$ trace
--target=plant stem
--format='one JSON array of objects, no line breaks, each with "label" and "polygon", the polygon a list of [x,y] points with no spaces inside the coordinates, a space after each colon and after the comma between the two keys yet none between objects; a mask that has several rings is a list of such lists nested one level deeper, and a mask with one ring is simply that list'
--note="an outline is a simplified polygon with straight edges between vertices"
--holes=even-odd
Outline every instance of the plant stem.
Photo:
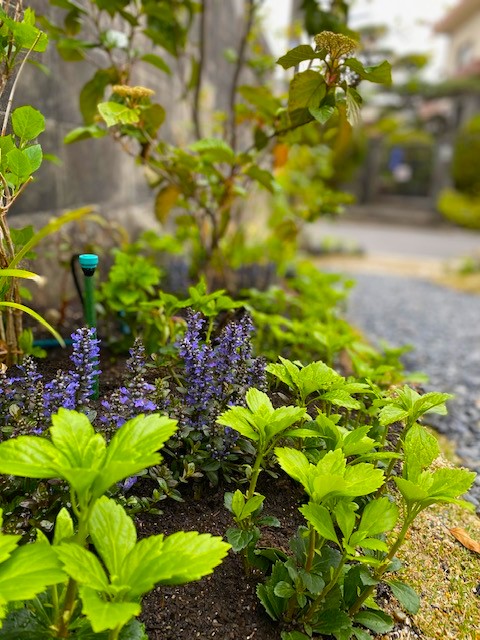
[{"label": "plant stem", "polygon": [[[407,532],[416,516],[418,513],[417,511],[411,512],[406,517],[400,532],[385,559],[383,563],[374,571],[373,576],[376,581],[379,581],[387,569],[391,561],[400,547],[403,543]],[[349,610],[349,615],[354,616],[360,609],[364,603],[373,592],[376,587],[376,583],[367,587],[361,594]]]},{"label": "plant stem", "polygon": [[255,492],[256,486],[261,469],[261,464],[264,456],[263,452],[259,451],[252,470],[252,474],[248,490],[246,494],[246,500],[252,498]]},{"label": "plant stem", "polygon": [[202,83],[202,79],[205,57],[206,27],[207,0],[202,0],[201,5],[199,31],[199,48],[198,69],[193,98],[192,107],[192,118],[197,139],[201,139],[202,135],[200,116],[200,98]]},{"label": "plant stem", "polygon": [[310,571],[313,564],[315,553],[317,538],[316,532],[313,527],[309,525],[310,532],[309,533],[309,544],[308,553],[305,566],[305,570],[308,572]]},{"label": "plant stem", "polygon": [[337,583],[339,577],[347,558],[347,554],[345,552],[338,566],[334,572],[330,581],[323,589],[319,595],[317,596],[308,609],[303,619],[304,623],[310,621],[317,611],[318,607],[328,594],[331,590]]}]

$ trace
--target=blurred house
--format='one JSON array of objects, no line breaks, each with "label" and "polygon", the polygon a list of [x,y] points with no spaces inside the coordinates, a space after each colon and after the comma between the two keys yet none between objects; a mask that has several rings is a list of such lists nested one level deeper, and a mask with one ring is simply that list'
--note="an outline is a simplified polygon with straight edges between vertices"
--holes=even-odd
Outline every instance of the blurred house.
[{"label": "blurred house", "polygon": [[450,10],[435,26],[434,30],[435,34],[445,34],[448,38],[448,46],[444,62],[445,79],[439,87],[438,93],[443,94],[443,98],[436,103],[426,105],[426,109],[434,110],[435,104],[438,108],[438,114],[444,116],[447,129],[455,130],[474,115],[480,111],[480,40],[478,36],[480,29],[480,0],[459,0]]}]

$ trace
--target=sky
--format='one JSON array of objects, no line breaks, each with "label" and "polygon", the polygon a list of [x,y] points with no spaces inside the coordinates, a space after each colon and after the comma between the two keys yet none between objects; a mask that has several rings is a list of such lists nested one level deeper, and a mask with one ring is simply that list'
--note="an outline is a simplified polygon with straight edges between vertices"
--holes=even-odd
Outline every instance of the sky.
[{"label": "sky", "polygon": [[[431,54],[432,60],[428,76],[434,76],[441,72],[441,67],[445,52],[445,36],[439,35],[435,36],[432,32],[433,26],[458,0],[355,0],[350,11],[350,27],[355,28],[368,24],[383,24],[389,27],[390,34],[384,43],[401,54],[410,52],[427,53]],[[285,52],[286,45],[280,36],[289,20],[291,7],[291,0],[265,0],[265,13],[268,19],[269,30],[277,36],[272,42],[274,53],[280,55]]]}]

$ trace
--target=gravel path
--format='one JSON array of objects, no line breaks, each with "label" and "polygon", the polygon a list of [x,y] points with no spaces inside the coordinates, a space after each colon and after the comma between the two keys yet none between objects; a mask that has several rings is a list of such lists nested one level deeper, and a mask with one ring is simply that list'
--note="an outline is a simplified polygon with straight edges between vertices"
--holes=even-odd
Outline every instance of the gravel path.
[{"label": "gravel path", "polygon": [[[429,421],[443,434],[456,443],[458,454],[466,465],[480,473],[480,297],[448,289],[422,279],[392,275],[355,274],[356,286],[350,294],[347,316],[350,322],[359,327],[373,343],[383,339],[395,346],[411,344],[415,349],[403,357],[407,370],[427,372],[430,380],[426,389],[454,393],[456,397],[448,403],[449,411],[448,416],[429,415]],[[480,474],[470,496],[480,511]]]}]

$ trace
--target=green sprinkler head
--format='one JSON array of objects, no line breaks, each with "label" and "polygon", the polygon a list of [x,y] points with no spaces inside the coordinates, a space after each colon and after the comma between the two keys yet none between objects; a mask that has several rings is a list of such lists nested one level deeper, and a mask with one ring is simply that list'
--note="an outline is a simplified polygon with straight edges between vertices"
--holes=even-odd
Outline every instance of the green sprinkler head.
[{"label": "green sprinkler head", "polygon": [[85,276],[87,277],[91,277],[94,275],[96,267],[98,266],[99,259],[96,254],[80,254],[79,257],[79,262]]}]

